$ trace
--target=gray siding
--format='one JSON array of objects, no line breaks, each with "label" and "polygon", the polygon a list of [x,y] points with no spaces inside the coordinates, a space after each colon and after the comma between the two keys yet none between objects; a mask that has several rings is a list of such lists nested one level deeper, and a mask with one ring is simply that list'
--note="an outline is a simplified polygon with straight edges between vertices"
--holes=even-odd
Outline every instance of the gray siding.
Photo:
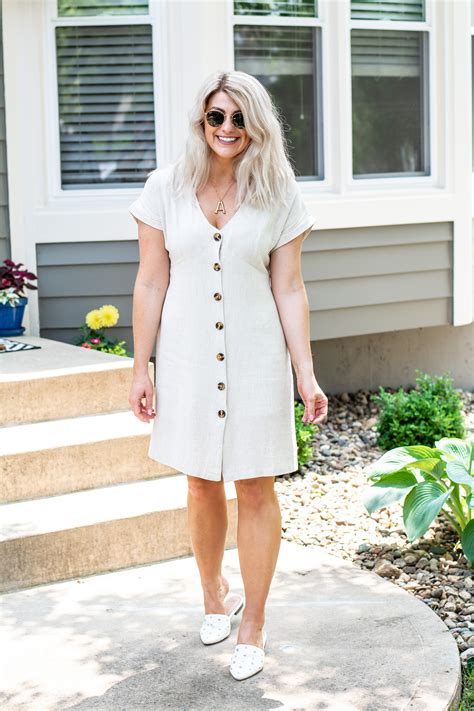
[{"label": "gray siding", "polygon": [[398,225],[315,232],[307,238],[303,258],[303,272],[311,310],[311,333],[314,340],[401,330],[419,327],[452,324],[452,246],[453,235],[452,222],[438,223]]},{"label": "gray siding", "polygon": [[0,3],[0,264],[5,259],[11,257],[10,242],[10,229],[9,224],[8,201],[7,166],[6,147],[5,112],[4,89],[4,75],[2,29],[2,3]]},{"label": "gray siding", "polygon": [[127,348],[132,351],[132,293],[138,267],[139,253],[137,240],[128,241],[102,241],[74,243],[37,244],[37,268],[39,295],[40,336],[73,344],[76,337],[80,335],[79,328],[84,322],[86,313],[105,304],[114,304],[120,313],[118,326],[106,330],[108,335],[112,339],[125,339]]},{"label": "gray siding", "polygon": [[[311,312],[311,333],[314,340],[401,330],[426,326],[437,326],[451,323],[452,297],[452,223],[431,223],[409,225],[315,231],[305,240],[302,265]],[[111,337],[126,339],[129,350],[133,350],[132,331],[132,292],[138,266],[138,240],[125,241],[46,244],[37,245],[40,323],[40,336],[71,343],[87,311],[107,303],[113,303],[120,311],[119,326],[108,331]]]}]

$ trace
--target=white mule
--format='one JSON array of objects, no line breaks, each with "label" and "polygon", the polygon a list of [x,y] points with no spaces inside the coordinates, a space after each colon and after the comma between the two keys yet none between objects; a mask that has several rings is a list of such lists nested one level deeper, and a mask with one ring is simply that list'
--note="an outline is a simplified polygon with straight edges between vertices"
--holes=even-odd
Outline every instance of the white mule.
[{"label": "white mule", "polygon": [[231,609],[228,614],[209,613],[205,615],[200,630],[200,635],[201,641],[205,644],[213,644],[221,641],[227,638],[231,632],[231,617],[238,614],[242,608],[244,603],[243,597],[239,595],[234,605]]},{"label": "white mule", "polygon": [[230,673],[235,679],[240,680],[250,677],[263,669],[265,654],[264,650],[267,637],[266,631],[263,629],[263,648],[255,645],[247,644],[237,644],[230,662]]}]

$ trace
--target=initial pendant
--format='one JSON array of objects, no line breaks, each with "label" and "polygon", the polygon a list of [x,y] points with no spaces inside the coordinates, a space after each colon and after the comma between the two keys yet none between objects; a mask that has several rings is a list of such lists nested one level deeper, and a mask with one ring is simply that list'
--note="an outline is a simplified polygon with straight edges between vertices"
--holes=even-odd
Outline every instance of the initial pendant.
[{"label": "initial pendant", "polygon": [[221,213],[226,214],[226,212],[223,201],[221,200],[219,200],[217,206],[216,211],[215,209],[215,214],[219,213],[217,212],[223,212]]}]

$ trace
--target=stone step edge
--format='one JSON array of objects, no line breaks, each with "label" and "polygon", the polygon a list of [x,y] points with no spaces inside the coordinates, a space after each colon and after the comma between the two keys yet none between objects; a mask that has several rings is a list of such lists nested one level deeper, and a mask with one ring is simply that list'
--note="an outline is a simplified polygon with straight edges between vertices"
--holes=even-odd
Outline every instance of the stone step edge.
[{"label": "stone step edge", "polygon": [[153,422],[146,423],[139,420],[131,409],[85,415],[12,425],[0,428],[0,456],[15,456],[39,451],[52,450],[74,445],[84,445],[135,436],[150,435]]},{"label": "stone step edge", "polygon": [[[3,542],[74,529],[120,519],[127,519],[150,513],[182,509],[187,507],[187,478],[185,474],[180,473],[161,477],[155,480],[149,480],[113,485],[89,490],[0,505],[0,514],[2,525],[0,536],[0,547]],[[233,482],[224,482],[227,501],[237,498]]]},{"label": "stone step edge", "polygon": [[72,377],[78,374],[89,373],[98,373],[106,371],[130,369],[133,367],[134,359],[127,357],[122,357],[123,362],[110,362],[90,364],[85,364],[61,368],[34,370],[27,371],[20,373],[9,373],[0,374],[0,386],[4,383],[13,383],[26,381],[68,377]]}]

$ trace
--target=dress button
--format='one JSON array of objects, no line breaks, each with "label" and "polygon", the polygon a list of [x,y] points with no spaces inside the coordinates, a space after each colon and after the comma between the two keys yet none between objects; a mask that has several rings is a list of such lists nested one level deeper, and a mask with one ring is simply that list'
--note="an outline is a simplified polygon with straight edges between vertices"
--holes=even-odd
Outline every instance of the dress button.
[{"label": "dress button", "polygon": [[225,410],[219,410],[218,413],[219,417],[224,418],[226,414]]},{"label": "dress button", "polygon": [[219,382],[217,387],[218,387],[219,390],[224,390],[225,388],[225,384],[223,382]]},{"label": "dress button", "polygon": [[215,271],[217,271],[221,270],[221,265],[218,263],[214,263],[213,267]]},{"label": "dress button", "polygon": [[225,357],[223,353],[217,353],[216,356],[217,359],[221,361],[224,360]]},{"label": "dress button", "polygon": [[218,292],[214,293],[214,298],[217,302],[218,301],[222,299],[222,295]]},{"label": "dress button", "polygon": [[218,323],[217,321],[215,325],[218,330],[222,330],[224,326],[224,324],[223,323],[219,321]]},{"label": "dress button", "polygon": [[217,233],[214,233],[214,240],[219,241],[221,240],[221,234],[219,232],[215,232]]}]

